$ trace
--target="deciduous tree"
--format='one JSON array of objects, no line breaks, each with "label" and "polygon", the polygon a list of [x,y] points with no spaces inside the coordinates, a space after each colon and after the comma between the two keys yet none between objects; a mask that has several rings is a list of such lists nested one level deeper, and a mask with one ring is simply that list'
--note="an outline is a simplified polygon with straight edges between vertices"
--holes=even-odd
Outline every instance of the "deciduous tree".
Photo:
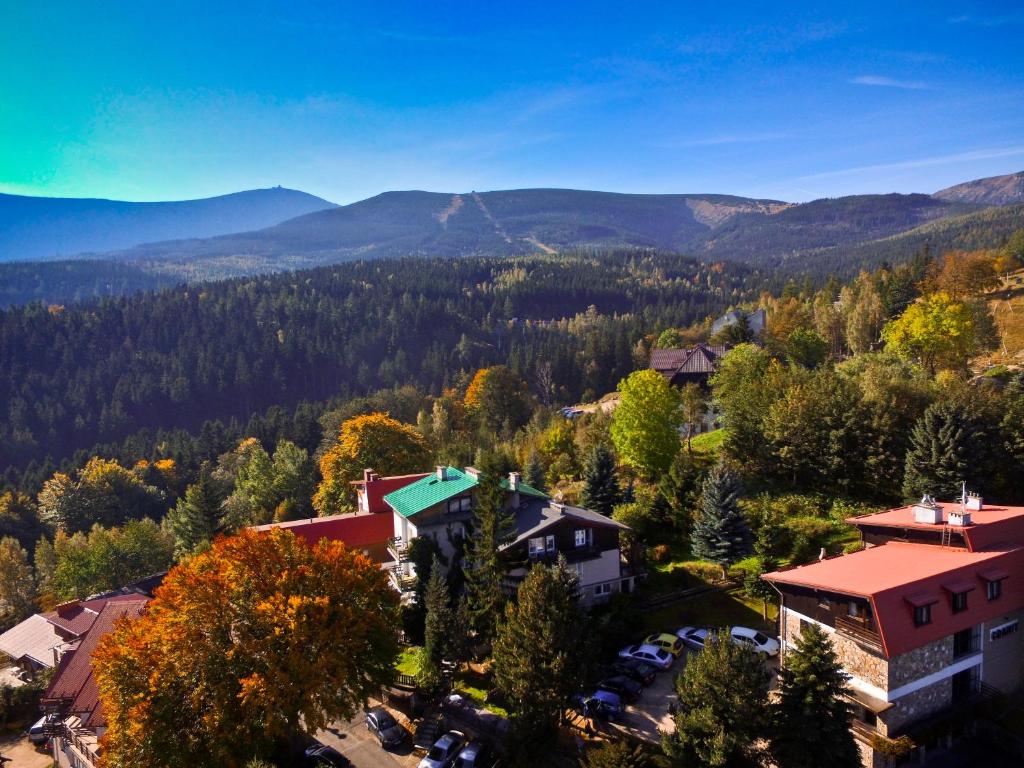
[{"label": "deciduous tree", "polygon": [[680,395],[683,423],[686,430],[687,453],[692,453],[692,435],[698,431],[704,419],[708,409],[708,395],[702,387],[694,382],[688,382],[682,388]]},{"label": "deciduous tree", "polygon": [[662,375],[651,369],[633,372],[619,384],[620,403],[613,413],[610,431],[613,443],[621,459],[649,477],[653,477],[667,470],[681,447],[679,429],[683,421],[679,397]]},{"label": "deciduous tree", "polygon": [[513,429],[520,427],[529,419],[531,408],[530,396],[526,384],[504,365],[498,365],[478,370],[467,388],[464,400],[464,405],[468,414],[492,433],[500,432],[508,424]]},{"label": "deciduous tree", "polygon": [[373,468],[383,476],[421,471],[430,464],[431,453],[425,438],[413,427],[395,420],[382,412],[352,418],[342,423],[337,441],[320,459],[320,468],[323,479],[316,492],[313,502],[320,515],[334,514],[351,508],[353,499],[350,482],[361,477],[364,468]]},{"label": "deciduous tree", "polygon": [[397,597],[380,568],[364,555],[337,542],[322,541],[311,548],[284,529],[257,533],[250,530],[216,540],[211,548],[172,570],[140,619],[123,623],[101,641],[93,659],[101,699],[110,725],[103,739],[105,764],[111,768],[155,768],[170,765],[214,766],[240,764],[255,756],[270,757],[301,749],[300,733],[320,729],[333,719],[352,717],[382,685],[391,680],[398,652]]},{"label": "deciduous tree", "polygon": [[35,588],[32,568],[28,561],[28,554],[14,537],[5,537],[0,540],[0,631],[5,630],[25,618],[32,613]]},{"label": "deciduous tree", "polygon": [[919,362],[926,369],[933,374],[937,368],[961,369],[975,350],[976,340],[974,314],[969,306],[952,298],[946,292],[938,292],[929,295],[910,305],[900,317],[887,324],[881,334],[888,348],[901,357]]}]

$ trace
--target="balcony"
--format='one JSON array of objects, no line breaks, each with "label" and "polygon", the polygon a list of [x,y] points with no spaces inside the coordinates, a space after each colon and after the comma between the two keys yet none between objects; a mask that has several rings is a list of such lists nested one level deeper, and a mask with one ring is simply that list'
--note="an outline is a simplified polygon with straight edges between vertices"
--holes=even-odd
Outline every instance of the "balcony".
[{"label": "balcony", "polygon": [[840,615],[835,617],[835,627],[838,633],[852,640],[865,650],[877,654],[883,654],[884,650],[879,633],[871,628],[867,619]]},{"label": "balcony", "polygon": [[389,578],[394,588],[401,593],[408,593],[414,591],[417,581],[415,574],[405,574],[401,565],[396,565],[389,569]]},{"label": "balcony", "polygon": [[409,547],[401,537],[393,537],[388,539],[387,550],[392,559],[399,564],[406,562],[409,558]]},{"label": "balcony", "polygon": [[536,562],[553,563],[557,561],[559,555],[563,555],[567,562],[571,564],[588,560],[600,558],[604,550],[592,545],[569,548],[562,551],[555,550],[551,550],[529,553],[529,562]]}]

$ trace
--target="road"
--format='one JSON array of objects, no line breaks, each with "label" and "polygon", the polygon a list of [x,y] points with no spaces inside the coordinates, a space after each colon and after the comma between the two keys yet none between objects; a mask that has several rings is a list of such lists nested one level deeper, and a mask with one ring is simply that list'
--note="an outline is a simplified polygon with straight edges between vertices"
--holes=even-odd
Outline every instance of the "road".
[{"label": "road", "polygon": [[348,758],[356,768],[412,768],[418,764],[419,758],[412,753],[412,739],[408,739],[401,747],[391,750],[383,750],[377,738],[366,729],[364,718],[361,714],[349,722],[336,722],[316,734],[318,740],[336,749]]}]

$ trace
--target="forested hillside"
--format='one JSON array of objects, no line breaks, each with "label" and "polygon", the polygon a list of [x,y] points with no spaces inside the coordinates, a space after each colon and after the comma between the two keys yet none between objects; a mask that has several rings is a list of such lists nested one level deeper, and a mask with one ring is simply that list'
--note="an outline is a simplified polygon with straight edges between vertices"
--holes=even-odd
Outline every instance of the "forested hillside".
[{"label": "forested hillside", "polygon": [[21,468],[49,457],[58,462],[78,449],[121,439],[143,428],[197,428],[207,419],[243,419],[270,406],[356,395],[408,383],[434,393],[471,371],[492,363],[506,363],[524,379],[535,380],[540,366],[550,366],[548,396],[562,403],[605,393],[637,365],[633,346],[650,327],[687,324],[754,296],[767,285],[760,274],[739,266],[705,265],[684,257],[640,252],[617,252],[603,255],[574,254],[514,259],[412,260],[357,262],[313,271],[192,286],[68,308],[35,305],[0,311],[0,400],[8,406],[0,416],[0,466]]}]

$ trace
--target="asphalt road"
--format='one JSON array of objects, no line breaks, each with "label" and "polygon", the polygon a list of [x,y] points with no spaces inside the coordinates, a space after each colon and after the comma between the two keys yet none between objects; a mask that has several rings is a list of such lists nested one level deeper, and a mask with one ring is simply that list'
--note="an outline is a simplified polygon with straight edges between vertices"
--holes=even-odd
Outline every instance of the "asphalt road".
[{"label": "asphalt road", "polygon": [[412,753],[412,741],[410,737],[401,747],[390,750],[383,749],[376,737],[367,730],[364,717],[361,713],[353,721],[332,723],[327,729],[319,731],[316,736],[319,741],[336,749],[349,759],[356,768],[414,768],[420,759]]}]

